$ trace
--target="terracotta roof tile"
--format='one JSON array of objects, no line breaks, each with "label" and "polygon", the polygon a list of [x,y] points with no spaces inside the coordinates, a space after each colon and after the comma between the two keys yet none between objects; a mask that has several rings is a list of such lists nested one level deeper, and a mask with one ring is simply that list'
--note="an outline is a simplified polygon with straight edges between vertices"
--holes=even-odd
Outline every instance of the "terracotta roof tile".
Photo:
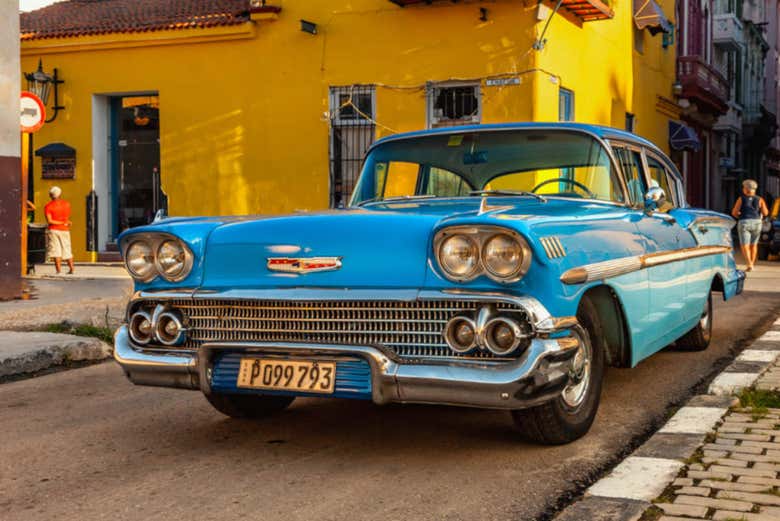
[{"label": "terracotta roof tile", "polygon": [[241,24],[249,20],[249,0],[65,0],[34,11],[20,14],[21,39],[26,40],[99,34],[139,32],[172,29],[198,28]]}]

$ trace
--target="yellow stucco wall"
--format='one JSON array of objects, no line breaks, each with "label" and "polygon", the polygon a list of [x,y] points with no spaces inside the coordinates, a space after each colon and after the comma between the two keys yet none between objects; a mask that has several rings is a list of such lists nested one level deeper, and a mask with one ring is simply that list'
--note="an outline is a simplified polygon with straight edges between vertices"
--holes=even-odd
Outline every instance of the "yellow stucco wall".
[{"label": "yellow stucco wall", "polygon": [[[640,132],[664,147],[668,117],[655,112],[656,96],[669,97],[674,76],[674,47],[662,51],[660,37],[646,37],[644,56],[633,52],[631,0],[614,0],[615,19],[577,24],[557,14],[550,24],[542,52],[531,48],[544,23],[538,20],[535,1],[497,0],[493,2],[436,3],[401,9],[387,0],[276,0],[283,9],[276,21],[258,21],[235,27],[26,41],[22,43],[22,71],[32,71],[41,57],[47,70],[57,66],[64,81],[60,99],[67,109],[35,135],[35,147],[60,140],[77,149],[77,179],[57,182],[73,202],[74,246],[77,261],[95,258],[85,250],[85,197],[92,188],[92,95],[159,92],[162,181],[172,215],[288,212],[300,208],[325,208],[329,202],[328,143],[329,86],[376,84],[377,137],[426,126],[426,81],[476,80],[482,83],[482,123],[558,119],[558,86],[574,90],[576,121],[622,126],[626,110],[636,113]],[[40,180],[40,160],[36,160],[36,203],[41,206],[52,183]],[[486,86],[485,78],[513,75],[521,80],[517,85]],[[299,19],[317,22],[319,35],[300,32]],[[479,7],[488,8],[488,21],[479,20]],[[664,1],[664,8],[671,17],[673,1]]]}]

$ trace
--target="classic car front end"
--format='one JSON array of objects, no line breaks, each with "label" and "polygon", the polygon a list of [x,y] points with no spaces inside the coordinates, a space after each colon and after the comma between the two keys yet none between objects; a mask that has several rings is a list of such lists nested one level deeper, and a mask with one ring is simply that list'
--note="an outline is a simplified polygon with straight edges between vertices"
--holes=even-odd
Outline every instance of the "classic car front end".
[{"label": "classic car front end", "polygon": [[[729,217],[687,208],[681,198],[679,176],[655,148],[628,135],[584,125],[522,125],[449,128],[382,139],[370,150],[349,209],[281,216],[167,219],[123,233],[120,244],[128,270],[136,281],[136,292],[128,306],[126,322],[115,334],[115,357],[133,383],[201,390],[216,409],[233,417],[261,417],[284,408],[299,396],[365,399],[380,404],[393,402],[443,404],[510,410],[522,434],[543,443],[565,443],[586,433],[598,407],[603,370],[607,364],[630,367],[671,342],[703,350],[711,332],[713,291],[727,298],[741,291],[742,277],[731,257]],[[654,177],[648,157],[660,166],[665,179]],[[632,178],[627,173],[632,156],[639,173]]]}]

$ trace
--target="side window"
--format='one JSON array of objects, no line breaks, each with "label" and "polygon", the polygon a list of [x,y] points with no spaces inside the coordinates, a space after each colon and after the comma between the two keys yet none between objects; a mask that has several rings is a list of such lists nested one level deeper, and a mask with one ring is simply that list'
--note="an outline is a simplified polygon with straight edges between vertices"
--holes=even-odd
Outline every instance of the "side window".
[{"label": "side window", "polygon": [[428,195],[434,195],[442,197],[449,197],[467,195],[472,189],[466,181],[460,176],[447,170],[435,167],[429,167],[423,188],[422,193]]},{"label": "side window", "polygon": [[642,172],[642,167],[641,154],[637,151],[622,147],[612,147],[621,165],[625,178],[631,205],[640,206],[644,204],[644,195],[647,189]]},{"label": "side window", "polygon": [[673,183],[669,176],[667,169],[661,162],[650,155],[646,154],[650,187],[659,187],[663,189],[666,194],[668,203],[669,203],[673,206],[677,206],[676,201],[676,195]]}]

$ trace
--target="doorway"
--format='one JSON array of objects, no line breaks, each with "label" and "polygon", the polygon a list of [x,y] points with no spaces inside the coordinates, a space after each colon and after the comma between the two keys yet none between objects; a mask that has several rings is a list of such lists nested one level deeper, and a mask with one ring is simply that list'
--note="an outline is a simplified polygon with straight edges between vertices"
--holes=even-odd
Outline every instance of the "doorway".
[{"label": "doorway", "polygon": [[156,94],[144,95],[120,96],[110,98],[110,140],[111,200],[112,228],[109,240],[115,241],[118,235],[127,229],[147,224],[152,222],[158,210],[165,209],[167,205],[160,183],[159,98]]}]

